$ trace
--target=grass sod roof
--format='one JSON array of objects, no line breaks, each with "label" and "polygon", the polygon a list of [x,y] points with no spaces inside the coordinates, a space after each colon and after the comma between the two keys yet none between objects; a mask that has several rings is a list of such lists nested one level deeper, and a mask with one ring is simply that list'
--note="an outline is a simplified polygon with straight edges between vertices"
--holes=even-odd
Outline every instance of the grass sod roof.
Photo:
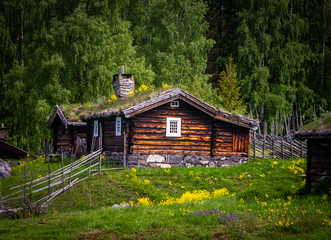
[{"label": "grass sod roof", "polygon": [[102,101],[98,103],[90,103],[83,105],[74,104],[72,105],[64,105],[60,106],[64,115],[69,117],[78,121],[82,120],[85,121],[93,119],[104,118],[114,116],[118,116],[123,114],[127,117],[131,117],[137,112],[147,106],[161,104],[168,99],[178,96],[182,99],[189,101],[204,109],[213,116],[221,120],[230,121],[236,124],[251,128],[257,127],[259,122],[248,117],[240,116],[242,115],[227,112],[214,107],[202,101],[186,91],[176,88],[166,89],[162,88],[160,89],[153,89],[150,91],[136,91],[135,95],[127,97],[123,99],[112,100],[110,99]]},{"label": "grass sod roof", "polygon": [[295,135],[296,138],[300,139],[304,139],[308,138],[312,139],[323,138],[331,138],[331,113],[327,113],[324,117],[314,122],[308,124],[302,127]]}]

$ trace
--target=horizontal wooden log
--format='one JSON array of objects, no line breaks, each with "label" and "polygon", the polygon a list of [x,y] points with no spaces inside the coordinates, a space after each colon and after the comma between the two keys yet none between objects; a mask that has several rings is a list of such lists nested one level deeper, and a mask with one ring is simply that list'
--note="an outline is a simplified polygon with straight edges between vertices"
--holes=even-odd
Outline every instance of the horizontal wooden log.
[{"label": "horizontal wooden log", "polygon": [[325,162],[329,162],[331,161],[331,157],[330,156],[324,157],[316,156],[312,156],[309,160],[310,162],[314,162],[319,163],[317,162],[321,163]]},{"label": "horizontal wooden log", "polygon": [[160,150],[164,149],[175,150],[184,150],[201,151],[210,151],[211,148],[207,146],[198,146],[182,145],[178,146],[160,145],[140,145],[134,144],[133,148],[134,150],[138,149],[143,150],[141,149],[149,150],[147,149]]},{"label": "horizontal wooden log", "polygon": [[312,155],[320,157],[329,157],[330,161],[331,159],[331,151],[319,151],[313,150],[312,153]]},{"label": "horizontal wooden log", "polygon": [[[166,140],[173,139],[175,138],[166,137],[165,134],[159,135],[161,134],[134,134],[134,139],[141,140]],[[182,134],[180,138],[178,138],[182,141],[188,141],[186,140],[193,141],[210,142],[211,140],[211,136],[199,135],[194,135]]]},{"label": "horizontal wooden log", "polygon": [[210,156],[210,151],[203,151],[185,150],[180,150],[162,149],[164,150],[156,149],[152,149],[154,150],[148,149],[144,150],[140,149],[134,149],[133,153],[140,154],[161,154],[178,155],[197,155],[206,156]]},{"label": "horizontal wooden log", "polygon": [[232,143],[233,142],[233,138],[232,137],[228,137],[218,136],[214,138],[214,142],[217,143],[228,142]]},{"label": "horizontal wooden log", "polygon": [[233,152],[233,148],[231,147],[214,147],[213,150],[214,155],[219,155],[218,152]]},{"label": "horizontal wooden log", "polygon": [[324,163],[308,163],[310,164],[310,168],[313,169],[323,168],[326,169],[331,169],[331,162],[326,162]]},{"label": "horizontal wooden log", "polygon": [[103,145],[123,145],[123,138],[104,138],[103,141]]},{"label": "horizontal wooden log", "polygon": [[177,138],[173,138],[175,139],[161,140],[134,140],[133,142],[134,146],[135,144],[142,145],[154,145],[171,146],[211,146],[211,142],[206,142],[190,141],[186,141],[180,140]]},{"label": "horizontal wooden log", "polygon": [[[188,117],[186,118],[181,118],[181,123],[184,124],[201,125],[201,124],[206,125],[212,125],[212,121],[211,120],[209,121],[197,119],[193,119]],[[162,117],[164,118],[152,118],[148,119],[144,118],[138,119],[135,120],[135,123],[157,123],[159,124],[166,123],[166,117]]]},{"label": "horizontal wooden log", "polygon": [[[146,123],[135,123],[134,127],[144,128],[155,129],[153,128],[160,129],[166,129],[166,124],[160,124],[150,123],[152,124]],[[190,125],[182,124],[181,128],[184,130],[212,130],[212,126],[210,125]]]},{"label": "horizontal wooden log", "polygon": [[215,143],[212,145],[216,148],[223,148],[223,147],[227,148],[231,148],[232,150],[233,146],[233,143],[231,142],[223,142],[219,143]]},{"label": "horizontal wooden log", "polygon": [[234,156],[247,157],[247,153],[241,152],[227,152],[217,151],[213,151],[214,156]]},{"label": "horizontal wooden log", "polygon": [[[139,134],[137,133],[148,134],[166,134],[166,129],[159,129],[141,128],[135,128],[133,134]],[[210,130],[188,130],[182,129],[181,134],[184,135],[190,134],[197,135],[211,135],[212,133],[212,131]]]},{"label": "horizontal wooden log", "polygon": [[[175,115],[174,114],[170,115],[164,114],[162,115],[150,113],[149,115],[144,117],[138,116],[136,117],[135,121],[141,121],[150,122],[150,120],[154,121],[155,120],[162,121],[168,117],[175,117]],[[179,117],[183,120],[192,120],[206,122],[211,122],[212,124],[212,119],[210,116],[206,115],[182,115]]]},{"label": "horizontal wooden log", "polygon": [[309,175],[314,176],[331,176],[331,169],[311,169],[308,171]]},{"label": "horizontal wooden log", "polygon": [[214,130],[214,133],[215,137],[231,137],[231,138],[233,137],[233,133],[232,132],[224,131],[219,131],[215,130],[217,131]]}]

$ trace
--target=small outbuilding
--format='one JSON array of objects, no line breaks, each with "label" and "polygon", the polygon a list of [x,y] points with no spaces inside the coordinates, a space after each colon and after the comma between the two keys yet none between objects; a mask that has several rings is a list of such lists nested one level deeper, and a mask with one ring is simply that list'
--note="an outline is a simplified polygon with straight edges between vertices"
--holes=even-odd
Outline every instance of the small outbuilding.
[{"label": "small outbuilding", "polygon": [[8,134],[10,129],[9,127],[5,127],[3,123],[2,122],[0,129],[0,158],[7,159],[18,159],[25,158],[30,155],[30,156],[34,156],[24,150],[17,147],[9,143],[8,142],[8,138],[9,134]]},{"label": "small outbuilding", "polygon": [[303,140],[307,139],[307,161],[306,182],[306,186],[309,190],[313,192],[317,184],[322,181],[328,182],[330,185],[331,179],[331,112],[323,118],[315,122],[309,124],[305,126],[299,131],[294,135],[298,139]]},{"label": "small outbuilding", "polygon": [[48,128],[52,129],[53,133],[53,153],[58,154],[62,152],[66,155],[70,155],[76,153],[76,156],[86,154],[86,144],[87,134],[86,127],[87,123],[82,121],[79,117],[70,116],[70,110],[75,106],[71,106],[61,107],[56,105],[47,123]]}]

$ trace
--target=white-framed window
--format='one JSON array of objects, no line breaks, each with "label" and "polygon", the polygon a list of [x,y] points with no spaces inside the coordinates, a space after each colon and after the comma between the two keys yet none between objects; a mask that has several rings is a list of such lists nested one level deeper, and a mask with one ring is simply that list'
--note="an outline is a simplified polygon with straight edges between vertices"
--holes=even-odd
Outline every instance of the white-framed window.
[{"label": "white-framed window", "polygon": [[115,133],[116,136],[121,136],[121,117],[116,117],[116,120]]},{"label": "white-framed window", "polygon": [[93,137],[98,137],[99,135],[99,127],[98,120],[95,120],[94,123]]},{"label": "white-framed window", "polygon": [[181,137],[181,118],[167,118],[166,131],[166,136],[169,137]]},{"label": "white-framed window", "polygon": [[179,101],[171,101],[170,104],[171,107],[179,107]]}]

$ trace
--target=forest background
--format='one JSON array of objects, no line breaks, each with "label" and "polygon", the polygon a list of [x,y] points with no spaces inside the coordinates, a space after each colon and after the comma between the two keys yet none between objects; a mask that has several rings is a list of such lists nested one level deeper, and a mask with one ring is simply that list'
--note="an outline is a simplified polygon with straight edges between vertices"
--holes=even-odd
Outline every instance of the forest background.
[{"label": "forest background", "polygon": [[[308,119],[314,103],[329,112],[331,108],[330,51],[331,0],[219,0],[215,1],[187,0],[8,0],[1,0],[0,5],[0,121],[11,127],[10,142],[32,152],[37,152],[50,133],[46,126],[46,121],[55,105],[63,103],[77,103],[82,104],[108,98],[113,93],[112,84],[112,75],[118,73],[124,64],[126,73],[135,73],[136,87],[142,84],[158,87],[165,83],[188,89],[194,89],[194,95],[208,102],[222,105],[225,109],[245,114],[251,106],[264,112],[261,120],[270,121],[278,114],[286,114],[290,112],[294,103],[300,103],[304,120]],[[241,94],[236,96],[235,103],[228,105],[229,95],[219,90],[226,87]]]}]

